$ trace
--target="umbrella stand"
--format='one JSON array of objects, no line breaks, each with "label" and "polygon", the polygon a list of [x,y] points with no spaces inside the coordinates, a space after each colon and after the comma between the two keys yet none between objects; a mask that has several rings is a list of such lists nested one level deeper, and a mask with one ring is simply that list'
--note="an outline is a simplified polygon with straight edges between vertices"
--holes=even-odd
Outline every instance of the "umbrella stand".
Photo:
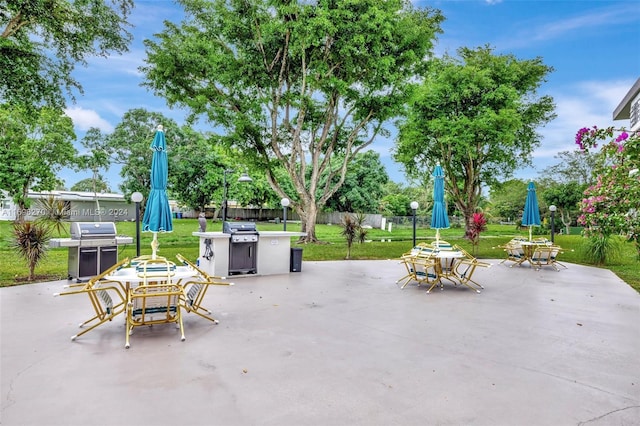
[{"label": "umbrella stand", "polygon": [[433,202],[434,200],[431,221],[431,228],[436,228],[436,245],[438,245],[440,237],[440,229],[445,229],[450,227],[449,220],[447,214],[446,206],[444,200],[444,172],[439,162],[438,161],[432,175],[434,179]]},{"label": "umbrella stand", "polygon": [[157,232],[153,232],[153,239],[151,243],[152,252],[152,256],[151,259],[155,260],[157,257],[157,252],[159,244],[158,240],[157,239]]}]

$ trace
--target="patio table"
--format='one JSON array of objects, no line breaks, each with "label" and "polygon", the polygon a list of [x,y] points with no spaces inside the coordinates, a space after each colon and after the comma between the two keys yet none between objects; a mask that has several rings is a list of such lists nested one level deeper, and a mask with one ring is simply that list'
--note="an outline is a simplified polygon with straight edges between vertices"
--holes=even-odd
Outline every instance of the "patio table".
[{"label": "patio table", "polygon": [[[133,287],[138,285],[145,280],[145,277],[140,275],[135,267],[117,269],[114,273],[103,277],[107,280],[111,280],[120,282],[127,293]],[[199,272],[187,266],[176,266],[176,267],[171,276],[170,275],[171,280],[170,284],[176,284],[180,285],[184,279],[195,278],[200,276]],[[147,277],[147,281],[152,281],[151,277]],[[159,279],[164,277],[162,275],[158,275]]]},{"label": "patio table", "polygon": [[440,289],[443,290],[443,285],[442,278],[446,279],[456,284],[462,283],[456,273],[456,264],[458,260],[464,258],[465,256],[463,252],[454,250],[440,250],[434,255],[438,260],[435,264],[435,270],[437,277],[432,286],[427,291],[428,294],[439,282],[440,286]]}]

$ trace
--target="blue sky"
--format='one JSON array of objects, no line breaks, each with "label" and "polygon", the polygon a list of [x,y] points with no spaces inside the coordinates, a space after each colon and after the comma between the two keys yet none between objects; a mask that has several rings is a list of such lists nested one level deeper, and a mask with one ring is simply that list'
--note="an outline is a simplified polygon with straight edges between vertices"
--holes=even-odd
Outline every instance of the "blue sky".
[{"label": "blue sky", "polygon": [[[624,1],[568,0],[564,1],[472,0],[451,0],[429,1],[417,0],[413,3],[419,7],[428,6],[440,9],[446,18],[442,26],[444,33],[439,35],[435,49],[435,55],[454,54],[458,47],[492,46],[497,54],[512,54],[521,59],[542,58],[544,63],[555,69],[541,89],[539,94],[548,94],[555,99],[557,118],[539,131],[543,137],[542,144],[533,155],[534,168],[519,170],[515,177],[523,179],[536,178],[542,169],[558,162],[554,157],[558,151],[574,150],[574,136],[578,128],[594,125],[605,127],[613,124],[612,112],[640,75],[640,2],[634,0]],[[140,85],[144,78],[138,70],[146,57],[142,41],[160,31],[164,20],[176,22],[182,15],[180,8],[171,0],[136,0],[136,6],[130,19],[134,40],[127,54],[91,59],[86,67],[78,67],[74,75],[84,87],[85,95],[78,95],[76,103],[68,105],[67,114],[73,119],[78,139],[91,127],[97,127],[109,134],[129,109],[140,108],[160,112],[182,124],[185,112],[168,109],[163,99],[154,96]],[[401,167],[390,158],[394,140],[380,138],[370,147],[379,153],[391,179],[398,182],[405,182]],[[64,170],[61,174],[67,187],[91,175]],[[118,168],[114,167],[104,174],[115,193],[121,180]],[[617,122],[621,126],[629,123]]]}]

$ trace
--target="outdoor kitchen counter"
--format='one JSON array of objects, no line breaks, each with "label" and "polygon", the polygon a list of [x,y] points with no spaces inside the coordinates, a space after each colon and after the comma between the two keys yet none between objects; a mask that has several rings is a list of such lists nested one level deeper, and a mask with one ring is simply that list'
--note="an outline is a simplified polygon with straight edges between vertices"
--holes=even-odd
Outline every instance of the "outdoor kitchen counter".
[{"label": "outdoor kitchen counter", "polygon": [[[290,258],[291,238],[305,236],[307,233],[282,231],[258,231],[259,236],[257,246],[257,275],[269,275],[290,273]],[[192,232],[193,236],[199,237],[199,267],[208,274],[219,276],[229,276],[229,246],[230,234],[219,232]]]}]

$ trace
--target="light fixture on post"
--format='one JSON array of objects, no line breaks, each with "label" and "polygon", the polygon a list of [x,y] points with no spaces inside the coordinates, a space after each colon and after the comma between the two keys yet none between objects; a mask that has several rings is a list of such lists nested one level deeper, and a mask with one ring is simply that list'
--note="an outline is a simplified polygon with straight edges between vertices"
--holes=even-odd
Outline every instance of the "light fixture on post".
[{"label": "light fixture on post", "polygon": [[238,182],[252,182],[252,178],[245,172],[244,173],[243,172],[239,178],[238,177]]},{"label": "light fixture on post", "polygon": [[[236,170],[230,169],[225,169],[223,173],[223,190],[222,213],[222,221],[226,223],[227,217],[228,198],[227,200],[228,189],[227,174],[233,173]],[[252,178],[245,172],[238,178],[238,182],[252,182]]]},{"label": "light fixture on post", "polygon": [[281,199],[281,204],[283,208],[283,230],[286,231],[287,213],[287,209],[290,204],[290,200],[286,197]]},{"label": "light fixture on post", "polygon": [[135,192],[131,195],[131,199],[136,205],[135,213],[136,231],[136,256],[139,257],[140,255],[140,204],[143,199],[143,195],[139,192]]},{"label": "light fixture on post", "polygon": [[551,241],[552,245],[554,243],[555,223],[555,213],[557,209],[558,208],[554,205],[550,205],[549,208],[549,209],[551,213]]},{"label": "light fixture on post", "polygon": [[412,208],[413,218],[413,247],[415,247],[416,243],[416,212],[419,206],[418,202],[414,201],[413,200],[410,204],[411,210]]}]

